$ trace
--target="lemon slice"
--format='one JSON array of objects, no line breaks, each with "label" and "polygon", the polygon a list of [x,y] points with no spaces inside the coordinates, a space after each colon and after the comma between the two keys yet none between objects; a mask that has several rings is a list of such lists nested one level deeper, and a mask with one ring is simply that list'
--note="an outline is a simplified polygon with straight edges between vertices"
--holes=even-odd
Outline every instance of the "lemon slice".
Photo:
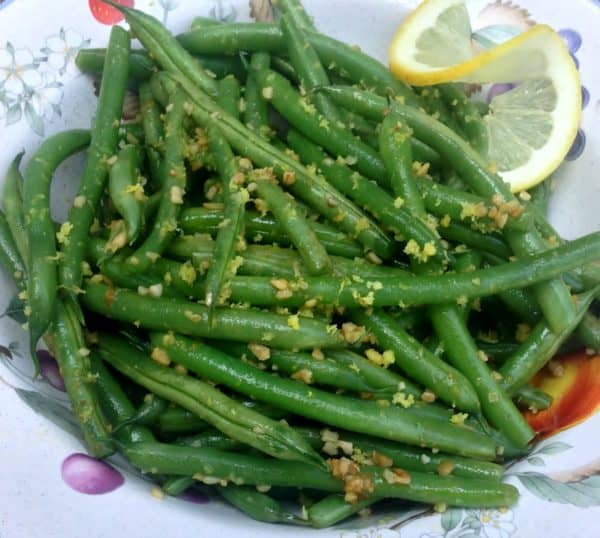
[{"label": "lemon slice", "polygon": [[465,0],[425,0],[401,25],[390,47],[390,69],[397,77],[413,85],[431,85],[454,81],[474,83],[520,83],[513,90],[492,99],[489,112],[484,118],[488,141],[486,158],[515,192],[532,187],[547,177],[560,165],[575,139],[581,115],[581,91],[579,73],[561,37],[548,26],[539,25],[489,50],[484,50],[474,43]]}]

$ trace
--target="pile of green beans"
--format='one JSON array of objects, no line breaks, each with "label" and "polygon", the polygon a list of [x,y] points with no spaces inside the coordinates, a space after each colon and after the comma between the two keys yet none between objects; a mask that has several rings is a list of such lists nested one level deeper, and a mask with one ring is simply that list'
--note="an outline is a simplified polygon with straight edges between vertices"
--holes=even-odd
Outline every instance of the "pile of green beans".
[{"label": "pile of green beans", "polygon": [[[516,503],[518,490],[501,482],[507,457],[528,453],[535,435],[516,406],[549,407],[552,398],[528,384],[572,335],[589,348],[600,348],[595,303],[600,293],[597,263],[600,258],[600,233],[549,245],[556,233],[545,218],[544,192],[538,187],[530,204],[522,204],[486,165],[481,113],[457,84],[415,91],[366,54],[318,32],[299,0],[277,0],[281,18],[273,23],[233,24],[197,17],[190,31],[176,37],[150,15],[109,2],[121,11],[143,49],[130,50],[130,34],[115,26],[106,49],[80,50],[76,63],[82,71],[101,79],[98,107],[91,130],[68,130],[46,139],[20,170],[23,154],[16,155],[5,177],[0,216],[0,263],[13,278],[26,313],[32,351],[42,337],[56,358],[90,453],[103,458],[117,451],[174,497],[202,482],[244,513],[262,522],[328,527],[387,497],[441,506],[502,507]],[[78,192],[65,223],[52,221],[49,194],[55,170],[69,156],[87,148],[87,159]],[[125,91],[138,94],[140,117],[127,122],[121,117]],[[318,500],[309,507],[288,504],[308,488]],[[511,209],[498,219],[499,199]],[[515,335],[526,326],[530,329],[525,340]]]}]

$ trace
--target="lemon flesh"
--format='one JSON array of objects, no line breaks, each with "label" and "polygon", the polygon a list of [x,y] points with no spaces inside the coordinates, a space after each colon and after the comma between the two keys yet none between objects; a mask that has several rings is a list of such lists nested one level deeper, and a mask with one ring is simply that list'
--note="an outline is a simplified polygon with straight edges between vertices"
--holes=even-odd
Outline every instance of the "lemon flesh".
[{"label": "lemon flesh", "polygon": [[469,18],[464,0],[425,0],[402,24],[390,46],[390,68],[397,77],[413,85],[433,85],[448,82],[493,83],[519,83],[513,90],[492,99],[489,112],[484,118],[487,136],[487,152],[485,156],[489,163],[516,192],[532,187],[547,177],[560,165],[575,139],[581,112],[581,91],[578,71],[562,39],[549,26],[539,25],[495,47],[483,51],[473,43]]}]

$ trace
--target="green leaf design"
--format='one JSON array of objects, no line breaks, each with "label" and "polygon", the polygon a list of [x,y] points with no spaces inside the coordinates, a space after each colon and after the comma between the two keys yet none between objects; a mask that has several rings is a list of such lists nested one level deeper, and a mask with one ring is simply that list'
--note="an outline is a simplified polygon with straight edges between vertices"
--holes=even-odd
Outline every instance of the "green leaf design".
[{"label": "green leaf design", "polygon": [[452,530],[457,527],[462,519],[463,515],[463,510],[456,508],[446,510],[441,516],[441,524],[443,529],[447,532]]},{"label": "green leaf design", "polygon": [[25,105],[25,116],[26,120],[30,127],[37,135],[42,136],[44,135],[44,124],[41,116],[37,114],[37,113],[29,101]]},{"label": "green leaf design", "polygon": [[7,316],[12,319],[17,323],[22,324],[26,322],[27,318],[24,313],[25,305],[24,301],[19,298],[19,294],[17,292],[11,299],[4,312],[1,316]]},{"label": "green leaf design", "polygon": [[536,466],[545,466],[545,464],[544,460],[540,457],[536,456],[534,456],[527,458],[527,462],[531,465]]},{"label": "green leaf design", "polygon": [[478,515],[468,515],[470,516],[466,517],[462,524],[465,528],[471,529],[473,532],[477,531],[478,533],[481,528],[481,522]]},{"label": "green leaf design", "polygon": [[12,353],[9,347],[8,347],[1,345],[0,346],[0,353],[9,359],[12,359]]},{"label": "green leaf design", "polygon": [[22,112],[21,105],[18,103],[9,107],[6,112],[5,123],[7,126],[11,125],[20,121],[22,116]]},{"label": "green leaf design", "polygon": [[32,391],[18,388],[13,389],[21,400],[37,413],[43,416],[55,424],[63,430],[72,435],[83,443],[83,438],[81,430],[70,409],[39,392]]},{"label": "green leaf design", "polygon": [[600,476],[592,476],[577,482],[573,482],[565,483],[554,480],[549,477],[539,473],[532,472],[516,473],[516,475],[519,479],[525,488],[537,497],[543,500],[564,504],[568,504],[580,507],[585,507],[600,506]]},{"label": "green leaf design", "polygon": [[535,454],[552,455],[557,454],[563,452],[572,448],[572,445],[562,442],[554,442],[540,448],[540,449],[535,452]]}]

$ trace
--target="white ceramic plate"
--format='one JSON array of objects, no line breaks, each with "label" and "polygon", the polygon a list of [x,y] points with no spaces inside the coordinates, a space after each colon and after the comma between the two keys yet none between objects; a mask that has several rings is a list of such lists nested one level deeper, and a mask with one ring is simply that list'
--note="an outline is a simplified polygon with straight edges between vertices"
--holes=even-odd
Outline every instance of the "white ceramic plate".
[{"label": "white ceramic plate", "polygon": [[[46,370],[47,379],[33,383],[27,381],[28,366],[25,334],[16,323],[5,317],[0,322],[0,351],[14,358],[0,361],[0,534],[2,538],[131,536],[149,538],[229,535],[239,537],[313,536],[317,531],[256,523],[213,498],[207,505],[175,499],[155,500],[150,494],[151,485],[115,462],[121,476],[116,475],[111,486],[123,485],[104,495],[86,495],[71,489],[69,473],[82,472],[93,479],[93,470],[63,463],[69,455],[85,451],[78,439],[70,434],[69,417],[60,411],[65,395],[51,386],[58,383],[50,365]],[[27,159],[44,136],[69,127],[88,127],[96,104],[90,80],[78,73],[72,61],[79,47],[105,45],[110,27],[100,24],[92,15],[88,3],[80,0],[0,0],[0,170],[5,170],[14,155],[25,148]],[[397,505],[393,510],[318,533],[322,536],[451,538],[566,537],[598,536],[597,523],[600,513],[600,460],[597,450],[600,417],[596,416],[539,444],[531,456],[510,468],[508,480],[519,487],[522,495],[518,505],[508,510],[450,510],[441,517]],[[600,7],[599,0],[519,0],[534,20],[547,23],[561,30],[580,66],[584,91],[583,125],[569,160],[554,176],[555,191],[551,203],[551,220],[567,239],[600,229],[599,131],[600,77],[598,66]],[[361,45],[367,51],[385,62],[387,43],[400,22],[417,2],[413,0],[305,0],[320,29],[340,39]],[[135,0],[136,6],[163,19],[173,31],[185,30],[194,15],[207,15],[222,19],[249,20],[247,0]],[[484,0],[472,0],[470,10],[477,26],[521,24],[526,17],[516,8]],[[71,198],[82,162],[76,158],[60,168],[52,192],[58,218]],[[0,311],[4,311],[14,291],[4,274],[0,278]],[[98,490],[89,482],[90,491]]]}]

